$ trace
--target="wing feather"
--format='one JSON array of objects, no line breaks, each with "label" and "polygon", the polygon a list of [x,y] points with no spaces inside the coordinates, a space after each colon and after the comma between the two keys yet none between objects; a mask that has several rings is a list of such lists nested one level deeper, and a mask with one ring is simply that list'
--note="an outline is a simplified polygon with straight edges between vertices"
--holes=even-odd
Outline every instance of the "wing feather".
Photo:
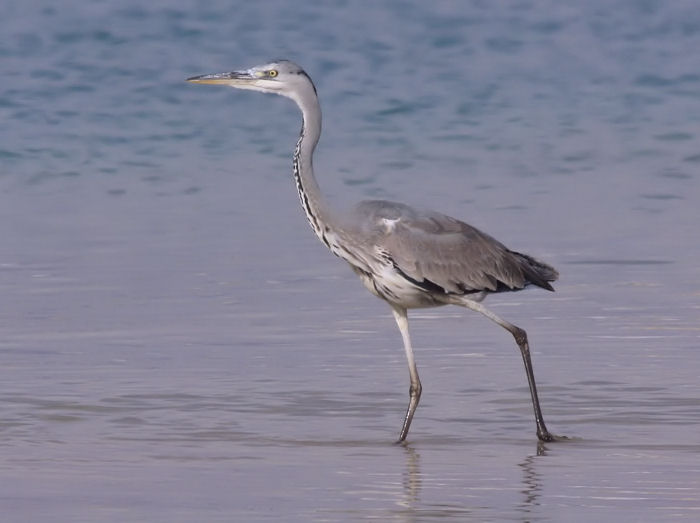
[{"label": "wing feather", "polygon": [[554,269],[530,257],[510,250],[491,236],[461,221],[446,215],[431,211],[419,211],[407,205],[383,201],[365,201],[356,208],[365,223],[365,235],[370,235],[377,250],[392,261],[396,268],[415,281],[438,286],[448,293],[462,294],[486,291],[519,290],[531,283],[552,291],[548,282],[556,279],[557,274]]}]

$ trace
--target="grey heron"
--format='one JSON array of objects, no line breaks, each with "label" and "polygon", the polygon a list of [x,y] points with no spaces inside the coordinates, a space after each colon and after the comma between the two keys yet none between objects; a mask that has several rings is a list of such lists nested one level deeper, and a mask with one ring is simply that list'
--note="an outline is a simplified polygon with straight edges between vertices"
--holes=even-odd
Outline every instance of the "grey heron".
[{"label": "grey heron", "polygon": [[186,79],[191,83],[224,85],[236,88],[276,94],[290,98],[297,104],[302,114],[301,132],[293,154],[293,175],[303,210],[315,234],[334,254],[347,262],[370,292],[390,305],[402,338],[410,376],[409,402],[397,442],[406,439],[422,390],[408,328],[407,309],[457,305],[479,312],[511,333],[520,349],[528,381],[539,441],[552,441],[556,438],[546,428],[539,402],[526,331],[501,318],[482,305],[481,301],[491,293],[522,290],[530,284],[553,292],[551,284],[559,275],[554,268],[527,255],[510,250],[494,238],[459,220],[433,211],[421,211],[404,204],[380,200],[363,201],[348,215],[338,213],[329,208],[322,196],[313,171],[313,155],[321,133],[321,111],[315,86],[306,72],[294,62],[278,60],[245,70],[196,76]]}]

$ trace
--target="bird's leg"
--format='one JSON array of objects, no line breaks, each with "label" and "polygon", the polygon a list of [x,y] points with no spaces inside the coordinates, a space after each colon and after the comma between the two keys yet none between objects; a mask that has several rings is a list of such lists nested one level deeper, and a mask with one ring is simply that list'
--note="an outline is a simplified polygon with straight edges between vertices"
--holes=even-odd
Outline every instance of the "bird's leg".
[{"label": "bird's leg", "polygon": [[513,335],[520,349],[526,371],[530,391],[534,410],[538,439],[543,442],[554,441],[555,437],[548,431],[545,425],[539,402],[530,353],[529,344],[525,330],[511,324],[512,330],[508,329]]},{"label": "bird's leg", "polygon": [[525,367],[534,410],[538,439],[545,442],[553,441],[556,439],[546,428],[540,406],[537,391],[530,354],[526,331],[504,320],[479,303],[469,300],[464,300],[461,304],[475,311],[479,312],[507,330],[513,335],[521,353]]},{"label": "bird's leg", "polygon": [[408,364],[410,379],[410,387],[409,391],[410,399],[409,403],[397,444],[405,440],[409,430],[411,422],[420,399],[422,388],[414,358],[408,327],[407,310],[404,308],[392,305],[392,309],[396,322],[401,333]]}]

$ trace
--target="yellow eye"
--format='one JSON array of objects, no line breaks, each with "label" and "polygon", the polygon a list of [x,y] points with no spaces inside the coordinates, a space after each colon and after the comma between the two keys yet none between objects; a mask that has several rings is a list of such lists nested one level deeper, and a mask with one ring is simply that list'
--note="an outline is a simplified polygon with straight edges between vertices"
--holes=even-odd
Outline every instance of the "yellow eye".
[{"label": "yellow eye", "polygon": [[269,70],[267,74],[268,74],[269,77],[274,78],[278,76],[278,71],[273,69],[271,70]]}]

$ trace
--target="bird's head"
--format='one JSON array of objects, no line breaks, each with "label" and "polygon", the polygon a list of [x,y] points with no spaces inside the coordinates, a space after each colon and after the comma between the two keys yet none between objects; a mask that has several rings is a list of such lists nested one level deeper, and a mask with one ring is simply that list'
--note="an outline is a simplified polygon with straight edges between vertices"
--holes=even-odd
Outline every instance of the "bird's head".
[{"label": "bird's head", "polygon": [[189,78],[186,80],[191,83],[224,85],[240,89],[244,89],[276,94],[296,99],[311,86],[315,94],[315,88],[310,78],[300,66],[288,60],[278,60],[273,62],[253,67],[246,70],[202,75]]}]

